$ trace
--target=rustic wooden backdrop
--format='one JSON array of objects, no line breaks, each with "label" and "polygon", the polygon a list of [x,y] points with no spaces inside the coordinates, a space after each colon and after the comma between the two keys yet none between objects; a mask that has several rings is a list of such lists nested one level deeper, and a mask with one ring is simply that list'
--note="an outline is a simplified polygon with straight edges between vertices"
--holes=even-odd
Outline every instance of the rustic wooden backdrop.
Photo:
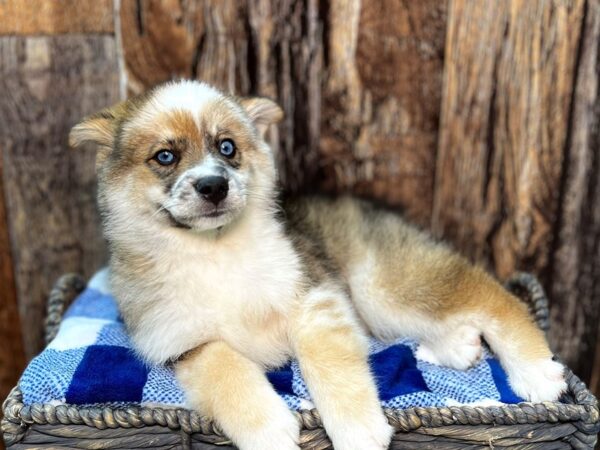
[{"label": "rustic wooden backdrop", "polygon": [[244,0],[0,0],[0,365],[0,398],[16,382],[20,369],[41,349],[45,296],[56,277],[69,270],[92,274],[106,259],[95,210],[93,153],[67,149],[67,132],[83,116],[172,77],[197,77],[239,94],[255,93],[278,99],[287,117],[270,138],[279,151],[283,184],[288,191],[350,191],[402,208],[410,219],[452,242],[462,252],[504,277],[516,269],[532,271],[541,278],[551,298],[552,346],[600,395],[600,97],[598,92],[600,20],[600,0]]}]

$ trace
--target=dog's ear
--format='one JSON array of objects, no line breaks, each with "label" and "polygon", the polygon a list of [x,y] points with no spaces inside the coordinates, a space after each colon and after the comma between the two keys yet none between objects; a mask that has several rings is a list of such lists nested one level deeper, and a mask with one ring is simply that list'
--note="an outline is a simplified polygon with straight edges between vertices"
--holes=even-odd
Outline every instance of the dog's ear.
[{"label": "dog's ear", "polygon": [[97,113],[85,118],[79,123],[72,128],[69,134],[69,145],[74,148],[78,147],[85,143],[93,143],[101,147],[112,148],[114,143],[114,138],[118,119],[124,112],[126,108],[124,101],[112,107],[104,109]]},{"label": "dog's ear", "polygon": [[283,111],[279,105],[270,99],[262,97],[249,97],[240,99],[240,103],[248,115],[255,125],[263,138],[269,126],[280,121],[284,115]]}]

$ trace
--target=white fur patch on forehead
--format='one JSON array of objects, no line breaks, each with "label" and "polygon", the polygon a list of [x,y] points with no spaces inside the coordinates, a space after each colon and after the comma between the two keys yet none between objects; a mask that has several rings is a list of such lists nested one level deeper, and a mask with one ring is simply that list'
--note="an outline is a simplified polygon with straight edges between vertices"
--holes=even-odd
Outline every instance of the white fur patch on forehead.
[{"label": "white fur patch on forehead", "polygon": [[218,100],[226,98],[223,94],[216,89],[202,82],[187,80],[165,84],[155,91],[151,101],[157,108],[164,111],[174,109],[190,111],[196,117],[201,113],[204,106]]},{"label": "white fur patch on forehead", "polygon": [[[170,82],[155,89],[142,107],[138,114],[134,115],[125,125],[125,129],[132,130],[142,127],[142,128],[155,127],[155,119],[162,114],[177,111],[184,112],[190,115],[199,129],[200,127],[200,118],[206,108],[210,108],[216,101],[227,101],[227,97],[216,89],[204,83],[190,80],[181,80],[183,81]],[[156,130],[164,132],[167,130]]]}]

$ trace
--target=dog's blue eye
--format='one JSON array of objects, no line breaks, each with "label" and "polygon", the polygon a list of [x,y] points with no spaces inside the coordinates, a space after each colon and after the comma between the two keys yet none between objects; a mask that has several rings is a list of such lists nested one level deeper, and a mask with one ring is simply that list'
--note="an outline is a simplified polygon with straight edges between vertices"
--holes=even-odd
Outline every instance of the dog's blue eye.
[{"label": "dog's blue eye", "polygon": [[157,152],[155,156],[154,157],[159,164],[164,165],[170,165],[174,163],[176,159],[176,158],[173,152],[166,150],[162,150],[158,152]]},{"label": "dog's blue eye", "polygon": [[230,139],[225,139],[219,142],[219,150],[222,155],[228,158],[232,158],[235,155],[236,149],[234,141]]}]

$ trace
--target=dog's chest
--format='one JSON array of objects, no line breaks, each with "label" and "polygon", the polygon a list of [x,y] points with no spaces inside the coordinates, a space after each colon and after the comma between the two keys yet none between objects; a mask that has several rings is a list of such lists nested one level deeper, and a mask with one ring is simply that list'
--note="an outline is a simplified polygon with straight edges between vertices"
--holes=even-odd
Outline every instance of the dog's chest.
[{"label": "dog's chest", "polygon": [[202,309],[210,310],[225,316],[253,313],[274,307],[278,309],[283,308],[292,301],[300,278],[300,269],[298,260],[292,248],[285,242],[277,243],[269,242],[262,245],[255,243],[240,249],[228,249],[207,253],[195,253],[192,249],[177,256],[171,262],[172,268],[171,272],[174,282],[172,288],[177,290],[177,296]]},{"label": "dog's chest", "polygon": [[265,242],[261,244],[211,254],[195,252],[193,248],[185,249],[162,260],[154,269],[163,279],[158,309],[146,311],[145,322],[154,324],[151,332],[153,336],[145,338],[155,342],[162,341],[163,353],[180,353],[182,349],[186,351],[211,340],[224,340],[239,351],[259,363],[270,366],[281,364],[289,355],[289,345],[287,339],[287,317],[297,297],[300,275],[300,264],[291,246],[284,242]]}]

